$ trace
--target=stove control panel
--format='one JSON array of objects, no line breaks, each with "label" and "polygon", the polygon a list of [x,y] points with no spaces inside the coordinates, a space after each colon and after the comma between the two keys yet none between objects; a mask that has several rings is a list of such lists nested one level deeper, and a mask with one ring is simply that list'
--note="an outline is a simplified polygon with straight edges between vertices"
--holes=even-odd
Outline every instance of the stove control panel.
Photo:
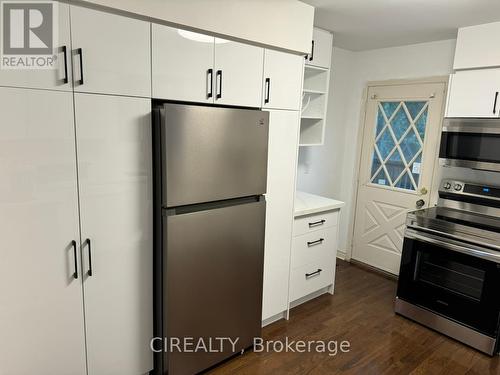
[{"label": "stove control panel", "polygon": [[440,195],[448,196],[452,195],[461,196],[473,196],[473,197],[497,200],[500,200],[500,187],[483,185],[478,184],[452,180],[446,180],[448,179],[442,181],[441,188],[439,189]]}]

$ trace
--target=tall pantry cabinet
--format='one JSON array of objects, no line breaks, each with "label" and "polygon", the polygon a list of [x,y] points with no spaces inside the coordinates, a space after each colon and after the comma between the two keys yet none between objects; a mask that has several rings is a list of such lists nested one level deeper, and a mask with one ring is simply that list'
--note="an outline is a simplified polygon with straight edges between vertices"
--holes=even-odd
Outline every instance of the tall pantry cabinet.
[{"label": "tall pantry cabinet", "polygon": [[[1,71],[0,76],[0,174],[0,238],[1,244],[0,279],[0,373],[12,375],[38,374],[57,375],[144,374],[154,368],[149,343],[152,336],[152,231],[150,91],[150,23],[74,6],[59,4],[60,24],[69,26],[61,29],[60,43],[55,52],[62,51],[59,69],[42,73],[32,80],[32,71]],[[29,337],[21,336],[21,332],[29,332]]]}]

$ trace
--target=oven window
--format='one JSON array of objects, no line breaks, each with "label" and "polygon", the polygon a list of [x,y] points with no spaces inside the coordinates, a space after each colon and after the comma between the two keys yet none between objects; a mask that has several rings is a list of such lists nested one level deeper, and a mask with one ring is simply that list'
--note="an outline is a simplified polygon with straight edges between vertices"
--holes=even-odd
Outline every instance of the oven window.
[{"label": "oven window", "polygon": [[467,160],[485,162],[500,162],[500,134],[483,134],[465,133],[443,132],[442,137],[440,154],[440,158],[451,159]]},{"label": "oven window", "polygon": [[443,258],[438,255],[426,252],[417,252],[417,271],[415,274],[415,280],[463,296],[476,301],[480,301],[486,274],[483,270],[467,265],[448,259]]}]

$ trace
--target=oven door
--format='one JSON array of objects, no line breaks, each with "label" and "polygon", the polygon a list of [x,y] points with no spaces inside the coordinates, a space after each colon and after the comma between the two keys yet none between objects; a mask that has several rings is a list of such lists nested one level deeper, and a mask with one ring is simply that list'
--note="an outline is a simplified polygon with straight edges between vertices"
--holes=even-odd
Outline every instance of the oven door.
[{"label": "oven door", "polygon": [[500,120],[496,119],[445,119],[441,141],[440,152],[439,156],[441,165],[446,166],[454,166],[493,171],[500,171]]},{"label": "oven door", "polygon": [[407,229],[404,242],[397,294],[398,298],[429,310],[465,325],[488,336],[497,337],[500,312],[500,301],[498,290],[500,283],[500,273],[499,254],[492,250],[412,229]]}]

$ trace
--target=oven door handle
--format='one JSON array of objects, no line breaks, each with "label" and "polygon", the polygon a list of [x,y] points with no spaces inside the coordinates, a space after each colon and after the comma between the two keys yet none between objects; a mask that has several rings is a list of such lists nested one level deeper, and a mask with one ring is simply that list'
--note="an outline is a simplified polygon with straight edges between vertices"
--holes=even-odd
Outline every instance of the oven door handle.
[{"label": "oven door handle", "polygon": [[449,250],[458,252],[475,257],[500,264],[500,253],[495,251],[479,247],[472,244],[465,243],[451,239],[433,235],[427,233],[423,234],[411,229],[407,228],[405,232],[405,238],[412,239],[440,246]]}]

